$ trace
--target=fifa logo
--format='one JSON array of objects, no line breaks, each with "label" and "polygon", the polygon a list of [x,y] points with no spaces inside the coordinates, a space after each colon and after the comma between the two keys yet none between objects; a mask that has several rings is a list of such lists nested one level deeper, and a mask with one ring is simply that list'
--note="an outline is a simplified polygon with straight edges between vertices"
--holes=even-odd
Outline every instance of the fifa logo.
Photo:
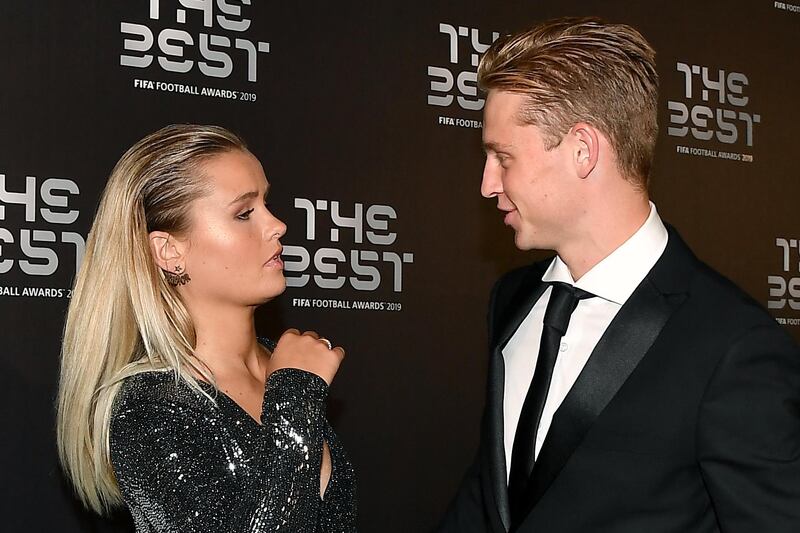
[{"label": "fifa logo", "polygon": [[[389,229],[390,221],[398,219],[396,211],[392,206],[378,204],[369,206],[359,203],[347,208],[347,215],[339,201],[319,200],[314,201],[304,198],[295,198],[294,207],[303,211],[305,216],[305,240],[312,244],[304,246],[285,245],[283,249],[284,270],[288,287],[304,287],[312,282],[318,287],[324,289],[340,289],[347,284],[357,291],[373,291],[379,289],[383,281],[389,281],[394,292],[402,292],[403,266],[414,261],[413,253],[400,253],[387,248],[396,242],[397,233]],[[332,244],[341,242],[346,232],[352,235],[352,241],[357,249],[348,249],[340,245],[316,247],[312,245],[319,240],[326,240]],[[379,249],[359,249],[368,244]]]},{"label": "fifa logo", "polygon": [[[168,3],[172,6],[168,9],[161,0],[149,0],[149,25],[126,22],[120,23],[120,31],[124,38],[123,43],[124,53],[120,55],[120,64],[127,67],[146,68],[156,63],[165,71],[176,73],[187,73],[195,69],[204,75],[213,78],[228,78],[236,71],[242,71],[242,77],[251,82],[257,82],[259,56],[270,52],[270,43],[246,39],[246,32],[250,29],[252,20],[246,16],[247,7],[251,6],[251,0],[180,0]],[[185,29],[188,16],[202,18],[204,31],[194,34]],[[177,28],[154,29],[155,22],[165,22],[178,24]],[[239,64],[246,64],[246,75],[243,68]]]},{"label": "fifa logo", "polygon": [[[428,105],[447,107],[451,105],[455,100],[462,109],[480,111],[484,105],[484,99],[477,96],[477,68],[480,54],[484,53],[492,43],[499,37],[499,33],[493,32],[488,43],[481,42],[480,31],[476,28],[469,28],[462,26],[457,27],[444,23],[440,23],[439,32],[447,37],[449,48],[449,63],[447,67],[437,66],[427,66],[427,72],[430,80],[430,92],[427,98]],[[469,57],[469,66],[463,65],[465,57]]]},{"label": "fifa logo", "polygon": [[734,144],[743,137],[748,148],[753,146],[754,128],[760,121],[760,115],[750,113],[746,108],[749,102],[749,97],[745,92],[749,85],[748,77],[744,73],[736,72],[726,72],[721,69],[713,69],[707,66],[693,65],[677,62],[677,71],[683,75],[684,101],[672,100],[667,103],[670,114],[670,124],[668,130],[669,136],[684,137],[690,134],[696,139],[702,141],[716,140],[726,144]]}]

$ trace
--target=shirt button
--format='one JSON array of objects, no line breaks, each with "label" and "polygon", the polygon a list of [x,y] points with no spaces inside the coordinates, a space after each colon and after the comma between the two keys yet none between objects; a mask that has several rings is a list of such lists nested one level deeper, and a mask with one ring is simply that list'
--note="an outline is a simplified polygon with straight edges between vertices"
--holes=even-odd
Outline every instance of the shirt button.
[{"label": "shirt button", "polygon": [[559,348],[560,352],[564,352],[568,350],[568,344],[565,342],[561,342],[561,343]]}]

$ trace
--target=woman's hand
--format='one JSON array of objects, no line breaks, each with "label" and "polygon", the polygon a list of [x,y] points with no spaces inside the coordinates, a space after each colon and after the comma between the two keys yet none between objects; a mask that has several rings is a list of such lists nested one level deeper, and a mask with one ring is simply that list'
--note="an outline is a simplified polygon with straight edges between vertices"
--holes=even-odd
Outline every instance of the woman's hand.
[{"label": "woman's hand", "polygon": [[301,334],[297,329],[292,328],[285,331],[279,340],[272,354],[268,375],[282,368],[298,368],[316,374],[330,385],[345,355],[345,351],[339,346],[329,348],[329,344],[314,331],[307,331]]}]

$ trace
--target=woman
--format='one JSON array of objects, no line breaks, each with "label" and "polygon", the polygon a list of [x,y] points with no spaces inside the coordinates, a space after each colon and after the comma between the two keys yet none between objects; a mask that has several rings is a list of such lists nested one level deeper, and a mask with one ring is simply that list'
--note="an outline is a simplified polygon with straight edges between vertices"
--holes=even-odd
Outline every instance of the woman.
[{"label": "woman", "polygon": [[286,331],[277,344],[255,337],[254,309],[285,291],[280,240],[287,228],[264,205],[269,185],[260,164],[240,138],[220,127],[175,124],[145,137],[124,154],[112,172],[90,233],[65,326],[58,405],[58,443],[61,460],[81,499],[98,513],[123,502],[130,510],[138,532],[355,532],[354,474],[325,416],[325,397],[345,352],[313,332]]}]

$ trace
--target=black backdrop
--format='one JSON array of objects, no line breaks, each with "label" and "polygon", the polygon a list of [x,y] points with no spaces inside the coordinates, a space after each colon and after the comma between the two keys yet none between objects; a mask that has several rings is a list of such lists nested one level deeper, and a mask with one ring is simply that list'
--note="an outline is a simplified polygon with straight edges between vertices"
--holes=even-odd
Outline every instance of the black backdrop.
[{"label": "black backdrop", "polygon": [[500,272],[542,256],[517,252],[491,203],[479,198],[481,97],[474,90],[475,59],[496,36],[557,15],[598,15],[637,26],[656,47],[661,80],[660,137],[651,193],[663,217],[677,227],[699,255],[746,289],[800,340],[800,220],[794,207],[800,191],[793,126],[798,124],[800,6],[770,0],[706,1],[369,2],[344,4],[318,1],[295,3],[235,0],[4,1],[0,10],[0,325],[0,464],[3,531],[126,531],[125,516],[103,521],[81,511],[59,473],[54,452],[53,413],[60,336],[71,284],[100,191],[115,161],[136,139],[170,122],[220,123],[244,135],[273,183],[272,208],[288,223],[286,268],[292,287],[258,313],[262,333],[275,337],[287,326],[319,330],[347,348],[349,354],[332,390],[331,415],[359,471],[362,532],[407,532],[429,529],[441,513],[475,450],[486,360],[484,316],[489,287]]}]

